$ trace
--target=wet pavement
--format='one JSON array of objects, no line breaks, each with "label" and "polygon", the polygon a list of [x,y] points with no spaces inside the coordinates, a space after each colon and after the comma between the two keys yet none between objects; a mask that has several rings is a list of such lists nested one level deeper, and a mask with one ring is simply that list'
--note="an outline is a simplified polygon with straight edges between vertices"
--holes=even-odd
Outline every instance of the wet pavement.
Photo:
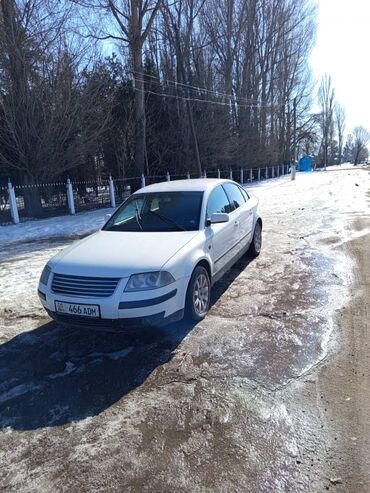
[{"label": "wet pavement", "polygon": [[271,190],[254,190],[260,196],[264,227],[263,253],[255,260],[246,258],[237,263],[214,288],[211,313],[196,327],[181,322],[162,329],[134,329],[122,334],[60,328],[45,315],[34,291],[44,261],[69,242],[60,240],[24,243],[3,248],[0,254],[0,272],[7,281],[1,288],[0,360],[0,486],[4,491],[71,492],[112,491],[261,492],[351,490],[343,477],[333,476],[326,459],[328,448],[334,439],[334,418],[328,416],[337,403],[327,399],[317,386],[321,368],[335,360],[335,355],[351,343],[342,336],[338,315],[351,303],[355,260],[345,246],[354,239],[368,241],[370,224],[366,215],[366,191],[370,182],[367,170],[299,176],[296,182],[283,181]]}]

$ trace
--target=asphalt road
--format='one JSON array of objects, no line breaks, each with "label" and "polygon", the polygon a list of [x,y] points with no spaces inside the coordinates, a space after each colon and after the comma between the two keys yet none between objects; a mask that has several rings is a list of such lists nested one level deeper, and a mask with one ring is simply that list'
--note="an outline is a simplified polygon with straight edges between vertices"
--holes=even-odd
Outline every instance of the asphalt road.
[{"label": "asphalt road", "polygon": [[1,249],[0,256],[1,287],[0,324],[0,491],[41,492],[151,491],[156,492],[312,492],[331,491],[361,493],[370,490],[369,393],[369,273],[370,225],[368,192],[370,175],[367,169],[297,176],[297,182],[281,181],[259,192],[264,220],[264,248],[258,260],[242,259],[214,288],[212,310],[203,322],[194,327],[181,322],[162,329],[133,330],[120,334],[58,328],[43,312],[33,291],[44,260],[71,240],[24,242]]}]

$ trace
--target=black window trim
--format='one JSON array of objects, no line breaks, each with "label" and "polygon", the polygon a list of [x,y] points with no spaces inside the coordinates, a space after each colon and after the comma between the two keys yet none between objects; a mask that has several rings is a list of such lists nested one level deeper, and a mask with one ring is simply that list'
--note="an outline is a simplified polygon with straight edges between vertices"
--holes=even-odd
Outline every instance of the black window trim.
[{"label": "black window trim", "polygon": [[246,194],[247,198],[245,202],[246,204],[249,199],[250,201],[250,197],[248,193],[242,186],[238,184],[237,186],[241,189],[242,194],[244,197],[244,193]]},{"label": "black window trim", "polygon": [[[206,211],[205,218],[205,225],[206,227],[210,225],[211,224],[207,222],[211,219],[208,216],[208,207],[209,203],[212,193],[220,187],[222,188],[224,192],[230,206],[231,206],[229,197],[226,191],[223,186],[223,183],[219,183],[212,189],[207,199]],[[227,213],[225,214],[229,214],[231,213]]]},{"label": "black window trim", "polygon": [[[227,197],[229,201],[230,207],[235,207],[233,203],[230,200],[230,198],[228,194],[226,188],[225,190],[224,185],[229,184],[236,186],[238,189],[239,187],[239,185],[235,183],[230,181],[231,182],[223,183],[221,185],[224,190]],[[242,205],[238,207],[233,209],[229,214],[232,214],[239,209]],[[241,192],[240,192],[241,194],[243,193]],[[246,203],[245,201],[244,204]]]}]

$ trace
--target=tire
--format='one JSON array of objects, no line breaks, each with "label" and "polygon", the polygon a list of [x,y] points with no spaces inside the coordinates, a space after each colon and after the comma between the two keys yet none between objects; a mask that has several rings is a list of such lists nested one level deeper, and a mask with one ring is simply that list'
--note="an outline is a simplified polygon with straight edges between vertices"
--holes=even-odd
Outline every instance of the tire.
[{"label": "tire", "polygon": [[197,322],[203,320],[207,313],[210,305],[211,287],[210,277],[207,270],[202,266],[197,266],[193,272],[187,289],[185,309],[185,316],[188,321]]},{"label": "tire", "polygon": [[255,227],[251,244],[248,251],[249,255],[253,257],[253,258],[257,257],[260,253],[262,245],[262,227],[260,221],[257,221]]}]

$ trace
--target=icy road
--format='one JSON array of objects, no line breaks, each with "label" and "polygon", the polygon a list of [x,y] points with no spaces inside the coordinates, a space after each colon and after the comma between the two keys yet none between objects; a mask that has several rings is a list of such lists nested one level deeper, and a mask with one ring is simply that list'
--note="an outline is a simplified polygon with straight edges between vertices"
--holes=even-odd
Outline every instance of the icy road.
[{"label": "icy road", "polygon": [[370,322],[369,300],[370,260],[369,170],[357,169],[298,174],[294,183],[286,176],[249,189],[260,197],[264,226],[264,246],[258,260],[242,259],[214,289],[212,310],[203,322],[194,327],[181,323],[159,330],[143,330],[117,334],[62,329],[49,320],[37,300],[36,287],[42,267],[49,257],[78,237],[101,226],[106,211],[0,228],[0,491],[9,492],[253,492],[370,492]]}]

